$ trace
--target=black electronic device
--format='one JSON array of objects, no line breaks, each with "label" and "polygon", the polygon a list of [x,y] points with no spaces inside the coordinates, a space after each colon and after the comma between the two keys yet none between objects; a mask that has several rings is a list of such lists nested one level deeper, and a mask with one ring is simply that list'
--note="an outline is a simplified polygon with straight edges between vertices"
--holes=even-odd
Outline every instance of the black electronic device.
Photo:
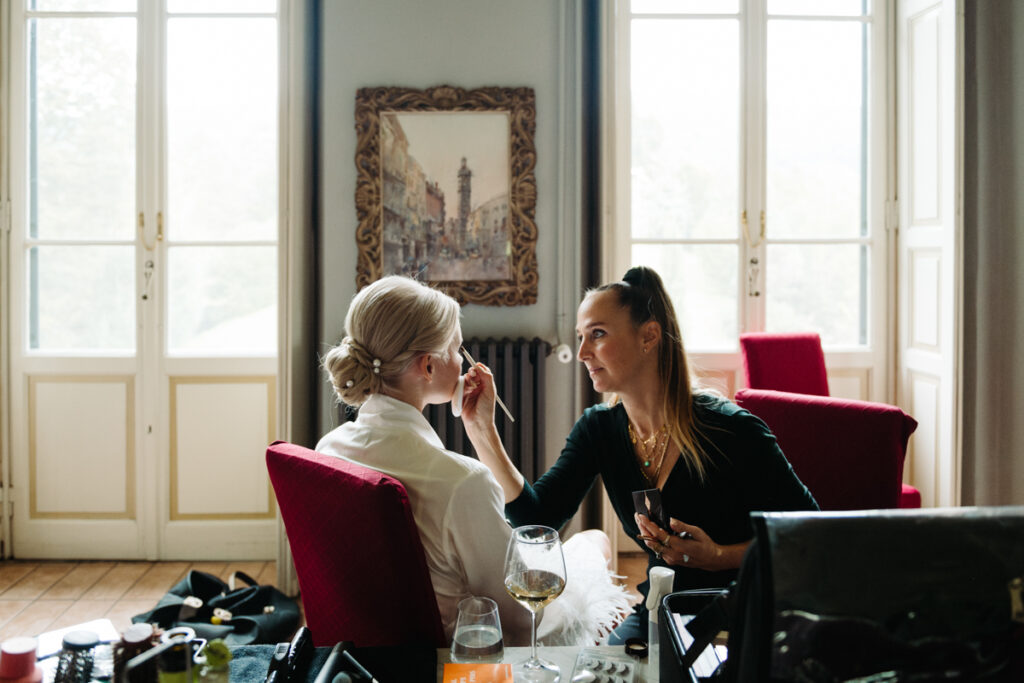
[{"label": "black electronic device", "polygon": [[636,512],[645,516],[664,530],[671,533],[668,517],[664,510],[661,497],[661,491],[656,488],[633,491],[632,495]]},{"label": "black electronic device", "polygon": [[340,683],[334,680],[340,675],[344,675],[351,681],[365,681],[369,683],[375,683],[376,679],[369,672],[352,654],[350,650],[354,645],[348,641],[341,641],[333,647],[317,676],[314,683]]},{"label": "black electronic device", "polygon": [[341,664],[343,660],[341,654],[344,650],[344,643],[338,642],[332,649],[316,677],[314,683],[332,683],[336,674],[342,670]]},{"label": "black electronic device", "polygon": [[265,681],[265,683],[303,683],[314,652],[314,647],[310,630],[304,626],[298,629],[290,642],[278,644],[273,652]]},{"label": "black electronic device", "polygon": [[352,670],[360,679],[367,681],[370,683],[378,683],[377,679],[372,676],[369,672],[347,649],[343,649],[341,655],[348,663]]}]

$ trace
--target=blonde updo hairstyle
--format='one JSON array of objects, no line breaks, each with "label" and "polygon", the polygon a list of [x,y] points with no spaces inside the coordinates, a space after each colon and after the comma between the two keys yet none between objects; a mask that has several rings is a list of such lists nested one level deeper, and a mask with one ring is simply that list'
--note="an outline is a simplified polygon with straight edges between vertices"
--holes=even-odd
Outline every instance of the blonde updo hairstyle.
[{"label": "blonde updo hairstyle", "polygon": [[353,298],[346,317],[344,339],[327,353],[323,360],[323,366],[339,399],[347,405],[360,406],[373,394],[384,393],[415,359],[426,353],[435,353],[447,359],[450,345],[457,331],[460,312],[459,304],[448,295],[407,277],[389,276],[380,279],[365,287]]}]

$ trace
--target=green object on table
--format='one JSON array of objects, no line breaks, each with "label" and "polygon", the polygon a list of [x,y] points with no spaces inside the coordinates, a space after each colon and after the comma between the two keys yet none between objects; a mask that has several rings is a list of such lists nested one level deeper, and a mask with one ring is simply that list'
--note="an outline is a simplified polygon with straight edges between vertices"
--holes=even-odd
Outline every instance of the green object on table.
[{"label": "green object on table", "polygon": [[200,683],[229,683],[229,663],[233,657],[231,651],[223,639],[215,639],[208,642],[199,653],[205,658],[205,663],[200,667],[199,676]]},{"label": "green object on table", "polygon": [[217,667],[227,666],[232,658],[232,652],[223,639],[214,639],[206,644],[200,653],[205,657],[208,666]]}]

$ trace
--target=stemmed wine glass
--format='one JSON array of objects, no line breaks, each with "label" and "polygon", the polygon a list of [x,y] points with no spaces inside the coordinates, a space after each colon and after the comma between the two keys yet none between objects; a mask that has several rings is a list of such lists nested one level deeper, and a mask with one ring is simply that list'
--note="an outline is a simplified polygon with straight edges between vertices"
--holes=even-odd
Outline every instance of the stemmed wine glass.
[{"label": "stemmed wine glass", "polygon": [[513,530],[507,550],[505,564],[505,588],[510,595],[531,612],[531,658],[515,665],[513,673],[516,681],[551,682],[558,680],[559,669],[555,664],[537,658],[536,636],[537,612],[561,594],[566,583],[566,570],[559,536],[556,530],[546,526],[531,525],[519,527]]}]

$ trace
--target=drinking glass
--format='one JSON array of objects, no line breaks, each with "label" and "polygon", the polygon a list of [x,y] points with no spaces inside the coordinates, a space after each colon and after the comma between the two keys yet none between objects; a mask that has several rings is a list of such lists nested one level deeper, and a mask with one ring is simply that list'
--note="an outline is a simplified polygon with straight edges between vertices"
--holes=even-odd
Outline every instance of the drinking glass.
[{"label": "drinking glass", "polygon": [[537,655],[536,638],[537,613],[561,594],[565,586],[566,570],[559,536],[556,530],[546,526],[531,525],[514,528],[509,542],[505,563],[505,588],[512,597],[531,612],[531,658],[514,666],[513,673],[515,681],[552,683],[559,678],[559,668],[552,663],[539,659]]},{"label": "drinking glass", "polygon": [[485,597],[468,597],[459,602],[451,652],[451,659],[456,662],[500,661],[503,651],[503,641],[497,603],[492,599]]}]

